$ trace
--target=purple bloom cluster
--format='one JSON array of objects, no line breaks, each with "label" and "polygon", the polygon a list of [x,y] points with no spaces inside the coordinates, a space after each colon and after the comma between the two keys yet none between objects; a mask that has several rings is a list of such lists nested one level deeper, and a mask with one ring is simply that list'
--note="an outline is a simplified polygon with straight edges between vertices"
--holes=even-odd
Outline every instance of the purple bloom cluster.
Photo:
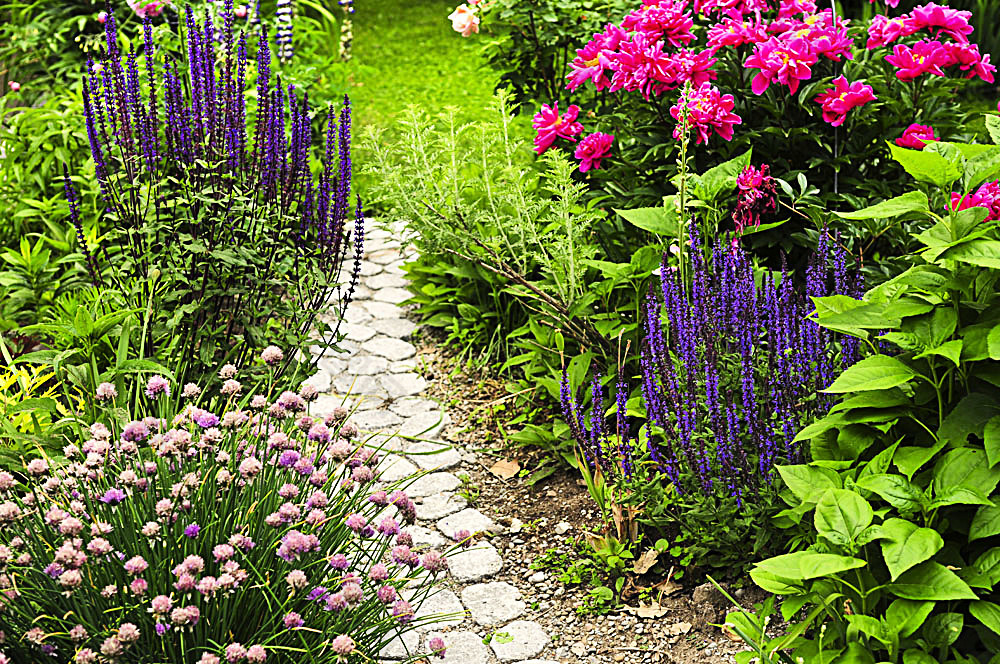
[{"label": "purple bloom cluster", "polygon": [[[829,332],[808,318],[812,307],[808,298],[836,293],[855,295],[861,287],[860,277],[848,274],[846,254],[838,241],[831,250],[826,230],[805,272],[805,293],[797,292],[791,275],[784,269],[778,280],[755,272],[751,259],[737,243],[704,250],[696,226],[692,224],[689,257],[690,283],[682,283],[679,269],[669,267],[665,254],[658,284],[647,293],[640,358],[641,392],[647,419],[642,443],[654,467],[681,491],[711,493],[720,489],[742,502],[752,490],[769,481],[777,461],[797,462],[802,454],[793,440],[803,425],[829,408],[829,399],[820,392],[834,380],[837,345]],[[601,415],[606,396],[600,375],[593,379],[591,389],[592,410],[589,425],[564,373],[560,394],[565,418],[588,461],[606,472],[616,472],[628,481],[634,475],[633,447],[640,443],[625,415],[628,388],[620,378],[616,384],[616,419],[612,428]],[[840,364],[845,367],[858,360],[858,345],[847,342],[840,346]]]}]

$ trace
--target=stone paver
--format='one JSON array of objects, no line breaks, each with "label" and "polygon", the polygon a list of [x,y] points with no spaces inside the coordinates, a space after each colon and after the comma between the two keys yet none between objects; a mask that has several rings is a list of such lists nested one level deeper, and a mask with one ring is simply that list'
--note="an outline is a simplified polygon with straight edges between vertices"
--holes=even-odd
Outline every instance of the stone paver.
[{"label": "stone paver", "polygon": [[548,636],[537,622],[520,620],[511,623],[497,630],[490,641],[490,645],[497,656],[501,661],[514,661],[532,657],[542,651],[549,641]]},{"label": "stone paver", "polygon": [[[448,647],[445,658],[431,660],[443,664],[558,664],[551,658],[550,639],[538,623],[522,619],[528,610],[516,584],[493,579],[504,567],[503,558],[487,537],[502,530],[486,513],[468,506],[466,498],[456,492],[463,485],[457,474],[477,463],[474,452],[443,441],[442,433],[451,420],[438,403],[426,397],[430,384],[422,373],[423,361],[407,339],[417,331],[417,324],[406,317],[411,307],[404,264],[416,255],[413,246],[400,247],[407,237],[405,224],[395,223],[367,229],[364,261],[360,264],[361,281],[339,327],[344,337],[335,350],[321,345],[332,340],[318,340],[308,351],[319,358],[316,371],[306,382],[321,393],[308,412],[314,416],[325,416],[341,405],[351,411],[350,420],[361,432],[364,445],[381,451],[378,482],[387,489],[402,485],[416,503],[416,523],[404,526],[416,550],[450,548],[457,530],[482,533],[469,547],[449,553],[447,577],[437,577],[443,583],[415,609],[418,620],[428,618],[425,624],[391,641],[373,662],[385,664],[428,654],[428,640],[439,635]],[[417,569],[407,587],[415,589],[430,578],[429,573]],[[389,504],[381,513],[402,520],[398,507]],[[335,324],[338,316],[332,311],[320,319]]]},{"label": "stone paver", "polygon": [[474,582],[494,575],[502,569],[503,561],[496,549],[490,544],[483,542],[479,542],[472,545],[469,549],[460,551],[449,557],[449,570],[454,579],[465,582]]},{"label": "stone paver", "polygon": [[521,593],[517,588],[507,582],[493,582],[472,585],[463,590],[461,596],[463,604],[468,608],[477,624],[484,626],[490,626],[507,622],[519,617],[526,610],[526,605],[521,599]]}]

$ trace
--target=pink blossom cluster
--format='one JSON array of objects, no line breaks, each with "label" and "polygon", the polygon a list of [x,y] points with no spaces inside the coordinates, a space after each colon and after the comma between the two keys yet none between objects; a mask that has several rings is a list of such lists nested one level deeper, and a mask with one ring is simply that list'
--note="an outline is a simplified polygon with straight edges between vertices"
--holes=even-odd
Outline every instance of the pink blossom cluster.
[{"label": "pink blossom cluster", "polygon": [[848,112],[867,103],[876,99],[871,86],[859,81],[851,83],[842,75],[833,80],[834,87],[829,88],[814,99],[822,108],[823,119],[835,127],[841,126],[845,122]]},{"label": "pink blossom cluster", "polygon": [[[415,622],[415,608],[397,593],[420,567],[432,576],[448,569],[446,554],[433,550],[416,555],[412,537],[395,519],[413,520],[416,507],[404,491],[377,487],[381,455],[356,440],[342,408],[321,416],[302,415],[296,420],[266,406],[281,403],[286,412],[303,412],[310,402],[303,390],[264,395],[265,406],[248,412],[219,392],[187,390],[195,402],[173,406],[162,398],[173,386],[160,376],[145,387],[160,417],[140,417],[120,425],[116,415],[87,428],[81,442],[67,445],[65,465],[38,458],[26,463],[24,484],[0,470],[0,635],[0,661],[131,661],[139,638],[163,640],[166,651],[185,647],[199,652],[199,664],[266,661],[275,647],[299,646],[314,633],[324,643],[326,630],[356,619],[335,616],[349,610],[368,617],[380,614],[406,629]],[[275,605],[275,615],[255,617],[272,628],[274,636],[255,643],[258,633],[242,630],[243,607]],[[335,638],[344,655],[368,646],[373,637],[361,632]],[[62,623],[64,597],[90,609],[76,626]],[[94,403],[112,413],[114,399],[94,397]],[[431,653],[443,655],[444,642],[430,644]],[[284,594],[273,585],[273,579],[288,580]],[[323,427],[322,444],[310,434]],[[427,588],[416,586],[418,600]],[[233,369],[223,371],[233,381]]]},{"label": "pink blossom cluster", "polygon": [[[572,104],[563,114],[559,113],[558,104],[549,105],[543,104],[541,110],[533,117],[533,126],[537,132],[534,141],[536,154],[544,154],[559,138],[575,143],[578,137],[583,131],[583,125],[577,120],[580,108]],[[583,172],[600,167],[603,159],[608,156],[614,135],[597,132],[584,137],[575,151],[575,156],[580,162],[579,170]]]},{"label": "pink blossom cluster", "polygon": [[769,165],[763,164],[758,169],[749,164],[741,172],[737,178],[738,201],[733,213],[733,218],[738,234],[750,225],[758,226],[762,214],[776,209],[777,195],[777,183],[769,172]]},{"label": "pink blossom cluster", "polygon": [[734,127],[741,122],[741,118],[733,112],[735,101],[733,95],[722,94],[718,88],[706,82],[686,95],[682,95],[678,102],[670,110],[671,116],[678,120],[678,124],[674,131],[674,137],[679,138],[683,132],[693,129],[696,131],[696,144],[706,142],[713,131],[725,140],[732,140]]},{"label": "pink blossom cluster", "polygon": [[969,193],[964,196],[956,192],[951,193],[951,208],[955,210],[962,210],[974,207],[982,207],[988,210],[987,220],[993,221],[1000,220],[1000,181],[994,181],[983,184],[974,192]]}]

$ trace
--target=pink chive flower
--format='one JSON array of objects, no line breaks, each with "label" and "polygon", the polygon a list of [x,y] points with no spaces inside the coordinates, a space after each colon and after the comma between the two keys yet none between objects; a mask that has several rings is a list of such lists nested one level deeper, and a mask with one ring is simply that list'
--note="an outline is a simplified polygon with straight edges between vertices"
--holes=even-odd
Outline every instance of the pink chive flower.
[{"label": "pink chive flower", "polygon": [[684,11],[688,3],[683,0],[643,0],[643,6],[627,15],[621,25],[625,30],[647,33],[655,39],[661,40],[673,47],[678,48],[689,43],[696,38],[692,32],[693,22],[691,13]]},{"label": "pink chive flower", "polygon": [[906,128],[901,136],[895,140],[896,144],[901,147],[919,150],[923,150],[927,141],[936,141],[941,140],[934,134],[934,129],[930,126],[916,124],[912,124]]},{"label": "pink chive flower", "polygon": [[108,382],[99,383],[95,393],[95,397],[98,402],[111,401],[117,398],[118,394],[114,384]]},{"label": "pink chive flower", "polygon": [[156,399],[161,395],[168,397],[170,396],[170,389],[168,380],[162,376],[156,375],[150,377],[147,383],[145,391],[146,396],[152,399]]},{"label": "pink chive flower", "polygon": [[620,43],[629,39],[628,34],[618,25],[608,24],[604,33],[595,33],[593,39],[582,48],[577,50],[577,56],[570,64],[571,72],[566,77],[569,81],[566,87],[570,90],[574,90],[590,79],[598,91],[604,90],[610,86],[611,82],[606,72],[610,70],[613,62],[612,58]]},{"label": "pink chive flower", "polygon": [[754,94],[762,95],[774,81],[788,86],[791,93],[795,95],[801,81],[808,80],[812,75],[811,68],[817,61],[817,57],[813,52],[808,41],[799,37],[785,42],[773,37],[764,42],[756,45],[754,51],[744,63],[744,68],[761,70],[754,76],[750,86]]},{"label": "pink chive flower", "polygon": [[271,345],[262,350],[260,357],[265,364],[272,366],[282,361],[284,357],[283,351],[278,346]]},{"label": "pink chive flower", "polygon": [[988,209],[987,221],[1000,220],[1000,180],[982,184],[975,192],[967,194],[964,198],[957,191],[951,195],[951,208],[958,211],[973,207],[983,207]]},{"label": "pink chive flower", "polygon": [[[670,110],[671,115],[679,122],[673,133],[675,138],[679,138],[683,132],[693,128],[697,131],[696,144],[707,141],[712,130],[726,141],[732,140],[734,126],[741,123],[741,118],[733,112],[735,105],[734,96],[729,94],[724,95],[715,87],[708,83],[704,83],[686,97],[682,95],[678,101]],[[686,126],[681,126],[682,110],[685,106],[687,110]]]},{"label": "pink chive flower", "polygon": [[896,44],[893,48],[893,53],[885,57],[885,60],[897,68],[896,77],[902,81],[911,81],[923,74],[928,73],[939,76],[945,76],[940,64],[949,62],[950,58],[948,52],[940,41],[925,41],[917,42],[912,49],[908,46],[903,44]]},{"label": "pink chive flower", "polygon": [[968,42],[968,35],[973,32],[973,27],[969,22],[971,12],[952,8],[931,2],[925,5],[916,7],[905,19],[912,33],[922,29],[928,29],[933,35],[946,34],[956,41],[961,42]]},{"label": "pink chive flower", "polygon": [[872,87],[860,81],[849,83],[844,76],[840,76],[833,80],[834,87],[828,89],[816,97],[815,101],[822,106],[823,120],[838,128],[845,122],[848,112],[869,102],[876,100]]},{"label": "pink chive flower", "polygon": [[610,153],[611,146],[615,139],[613,135],[599,132],[595,132],[587,136],[581,140],[574,153],[575,158],[581,161],[579,168],[579,172],[586,172],[591,169],[600,169],[602,160]]},{"label": "pink chive flower", "polygon": [[577,105],[570,105],[563,115],[559,115],[558,104],[549,105],[543,104],[541,110],[534,116],[532,124],[537,133],[534,141],[536,154],[542,154],[548,150],[557,138],[563,138],[575,142],[577,136],[582,133],[583,129],[582,125],[576,121],[580,110]]},{"label": "pink chive flower", "polygon": [[339,635],[330,643],[332,651],[341,656],[346,656],[352,654],[355,650],[355,644],[351,637],[344,635]]},{"label": "pink chive flower", "polygon": [[446,655],[446,647],[442,637],[434,637],[428,640],[428,647],[434,655],[442,659],[444,659]]}]

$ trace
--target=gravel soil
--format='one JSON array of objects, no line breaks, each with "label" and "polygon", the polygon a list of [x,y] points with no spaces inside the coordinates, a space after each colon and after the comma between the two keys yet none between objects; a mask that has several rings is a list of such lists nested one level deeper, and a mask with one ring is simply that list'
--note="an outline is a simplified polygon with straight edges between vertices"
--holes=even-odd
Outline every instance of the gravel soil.
[{"label": "gravel soil", "polygon": [[[462,490],[473,505],[505,529],[490,539],[505,561],[504,569],[493,580],[510,582],[521,587],[528,609],[522,619],[538,621],[552,636],[553,648],[549,650],[561,664],[605,664],[613,661],[634,664],[731,664],[733,653],[746,649],[742,642],[711,624],[722,622],[731,605],[710,583],[687,588],[647,574],[626,583],[626,600],[631,593],[633,606],[637,605],[635,588],[655,586],[669,590],[659,600],[661,610],[656,617],[639,617],[622,606],[601,614],[591,610],[589,570],[577,575],[582,582],[566,583],[558,577],[583,558],[577,550],[585,548],[584,533],[599,533],[602,525],[599,513],[577,473],[565,466],[532,486],[519,474],[505,479],[489,470],[498,460],[517,461],[521,468],[533,469],[542,456],[539,451],[526,448],[504,448],[498,423],[490,412],[490,405],[498,403],[507,395],[501,380],[467,369],[443,351],[444,346],[432,331],[423,330],[417,339],[419,372],[430,382],[428,396],[440,402],[453,420],[443,437],[475,451],[476,458]],[[748,607],[763,598],[747,579],[742,588],[730,588],[730,593]]]}]

